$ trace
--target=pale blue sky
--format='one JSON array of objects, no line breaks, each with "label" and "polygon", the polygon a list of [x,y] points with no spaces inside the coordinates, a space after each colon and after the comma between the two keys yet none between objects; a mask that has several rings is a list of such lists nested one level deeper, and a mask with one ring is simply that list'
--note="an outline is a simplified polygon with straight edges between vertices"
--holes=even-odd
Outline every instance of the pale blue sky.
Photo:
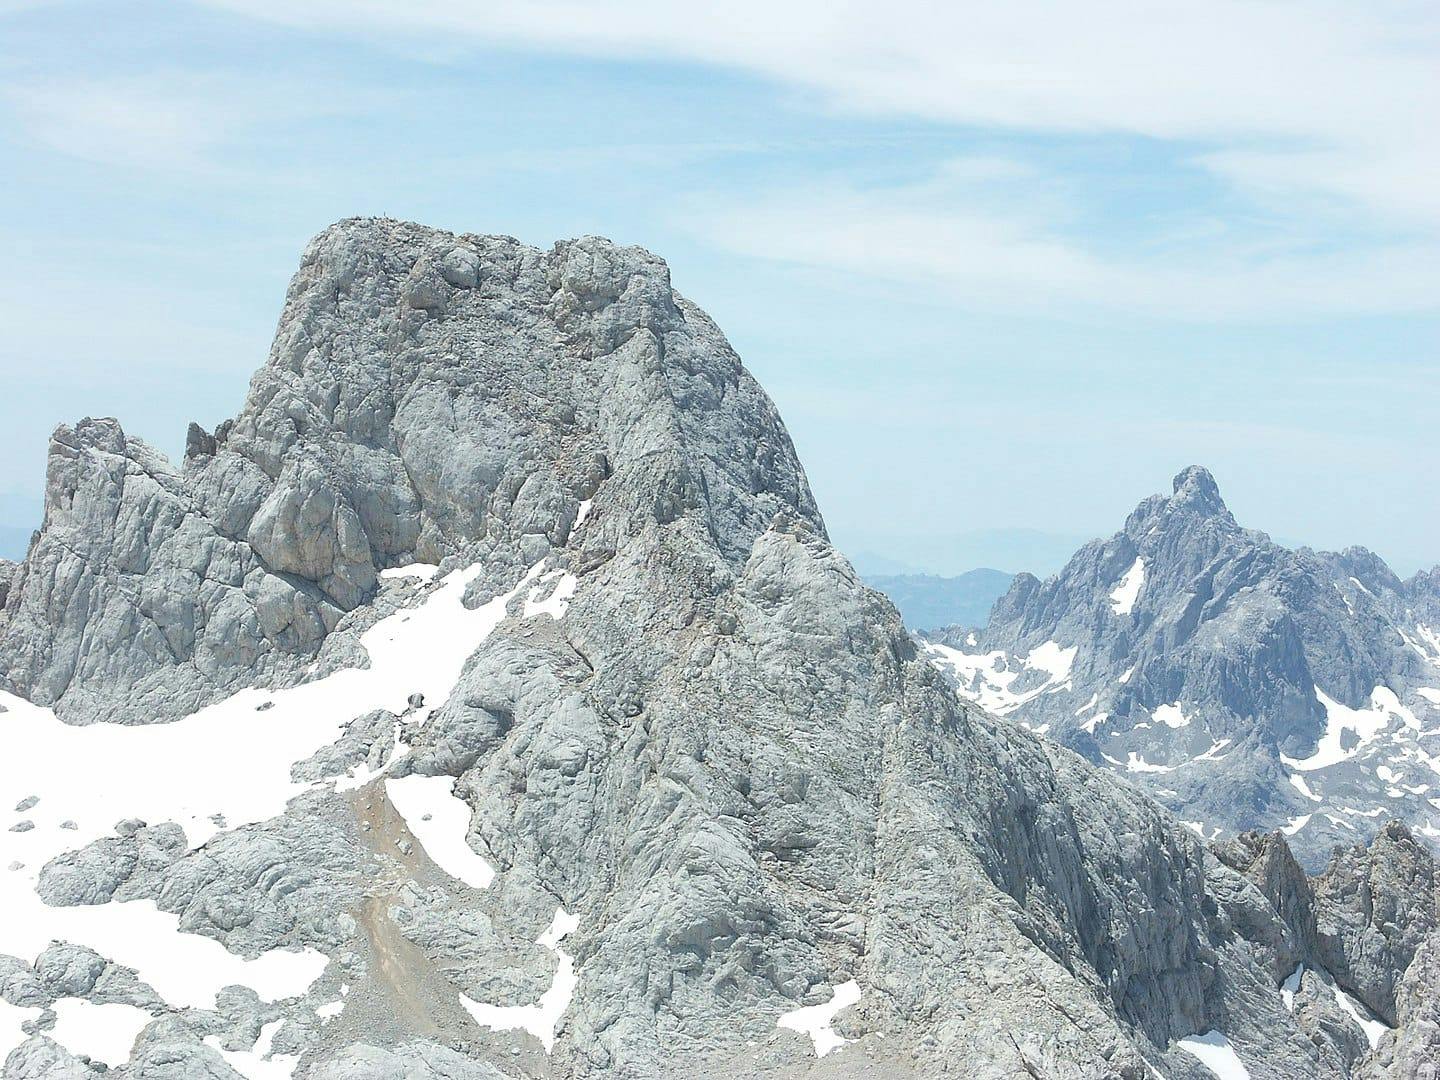
[{"label": "pale blue sky", "polygon": [[1057,546],[1117,528],[1130,508],[1192,461],[1210,465],[1239,519],[1291,542],[1370,545],[1405,572],[1440,560],[1440,133],[1440,18],[1433,4],[1219,3],[950,5],[738,1],[711,15],[682,4],[244,0],[156,3],[0,1],[0,526],[30,526],[50,428],[83,415],[117,415],[129,430],[176,454],[190,418],[211,426],[235,411],[267,348],[287,279],[307,238],[338,217],[385,213],[464,231],[507,233],[539,245],[586,232],[644,245],[668,259],[676,286],[711,312],[781,407],[840,546],[943,572],[985,562],[1015,571],[1045,561],[1007,546],[1013,529],[1055,534]]}]

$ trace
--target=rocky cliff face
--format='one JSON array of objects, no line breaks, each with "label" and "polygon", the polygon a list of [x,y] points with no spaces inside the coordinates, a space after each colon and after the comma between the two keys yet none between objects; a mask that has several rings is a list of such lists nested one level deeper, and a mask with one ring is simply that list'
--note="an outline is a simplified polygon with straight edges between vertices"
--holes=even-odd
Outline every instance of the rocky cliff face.
[{"label": "rocky cliff face", "polygon": [[1339,554],[1290,551],[1235,523],[1208,471],[1192,467],[1176,477],[1173,494],[1144,500],[1114,537],[1083,547],[1060,574],[1044,583],[1023,574],[996,606],[986,630],[935,635],[932,652],[965,694],[1137,781],[1207,838],[1249,829],[1283,829],[1307,866],[1318,869],[1334,846],[1370,836],[1390,817],[1400,817],[1433,842],[1440,832],[1440,639],[1436,630],[1433,572],[1402,583],[1375,555],[1356,547]]},{"label": "rocky cliff face", "polygon": [[507,238],[450,236],[410,225],[356,222],[334,228],[313,242],[290,289],[269,361],[256,375],[241,413],[212,436],[193,426],[179,468],[108,419],[58,429],[50,449],[44,527],[6,602],[0,664],[15,690],[79,723],[100,715],[132,722],[172,719],[257,676],[291,680],[308,666],[328,633],[375,592],[378,569],[457,556],[485,565],[484,588],[564,545],[581,503],[612,475],[617,499],[603,527],[612,542],[647,523],[665,524],[696,508],[727,557],[737,558],[780,508],[823,528],[797,459],[772,406],[705,315],[670,290],[667,267],[648,253],[582,239],[542,253]]},{"label": "rocky cliff face", "polygon": [[[1360,1067],[1395,1070],[1426,1051],[1422,937],[1433,928],[1434,863],[1402,828],[1336,865],[1333,887],[1304,877],[1279,836],[1255,840],[1262,854],[1213,853],[1145,795],[1066,749],[961,700],[906,633],[894,609],[832,548],[780,420],[712,323],[676,294],[655,257],[592,238],[539,252],[503,238],[453,236],[385,220],[338,224],[313,243],[291,289],[273,350],[237,419],[212,434],[194,428],[179,469],[101,420],[56,433],[44,529],[10,588],[0,631],[4,724],[35,757],[0,774],[16,805],[3,902],[22,917],[0,930],[0,1023],[8,1077],[132,1076],[308,1075],[316,1078],[730,1075],[1202,1078],[1218,1059],[1260,1078],[1343,1077]],[[130,1038],[96,1048],[75,1025],[99,1009]],[[1297,1014],[1285,982],[1303,964],[1315,1006]],[[1333,982],[1357,1016],[1319,995]],[[1373,1054],[1359,1017],[1381,1026]]]}]

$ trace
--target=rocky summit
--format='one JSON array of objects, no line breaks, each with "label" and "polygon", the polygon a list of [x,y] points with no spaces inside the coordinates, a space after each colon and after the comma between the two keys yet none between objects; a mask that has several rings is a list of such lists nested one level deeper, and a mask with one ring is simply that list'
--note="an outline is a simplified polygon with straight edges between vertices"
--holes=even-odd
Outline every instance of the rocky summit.
[{"label": "rocky summit", "polygon": [[1283,831],[1305,865],[1318,870],[1334,847],[1367,840],[1390,818],[1401,818],[1432,846],[1440,837],[1440,569],[1402,581],[1374,554],[1358,546],[1338,554],[1285,548],[1234,521],[1210,472],[1193,466],[1175,478],[1172,494],[1142,501],[1116,536],[1087,545],[1048,582],[1022,574],[995,607],[984,630],[957,628],[930,636],[930,652],[965,695],[1128,776],[1208,838],[1254,829]]},{"label": "rocky summit", "polygon": [[[663,261],[592,237],[537,251],[505,237],[454,235],[389,220],[349,220],[315,239],[290,287],[273,348],[237,416],[212,433],[193,426],[178,466],[105,419],[59,428],[51,444],[44,523],[22,563],[0,573],[4,828],[0,833],[0,1047],[6,1077],[378,1080],[573,1077],[1315,1078],[1424,1076],[1436,1060],[1436,871],[1431,852],[1397,821],[1308,877],[1281,835],[1248,833],[1211,846],[1116,772],[957,694],[879,594],[834,550],[780,417],[710,319],[673,290]],[[1197,473],[1146,513],[1187,516],[1210,548],[1232,532],[1210,484]],[[1276,746],[1303,758],[1324,722],[1311,698],[1275,689],[1290,706]],[[1146,549],[1093,556],[1123,573]],[[1249,620],[1274,626],[1273,599],[1257,595]],[[1005,611],[1039,586],[1021,579]]]}]

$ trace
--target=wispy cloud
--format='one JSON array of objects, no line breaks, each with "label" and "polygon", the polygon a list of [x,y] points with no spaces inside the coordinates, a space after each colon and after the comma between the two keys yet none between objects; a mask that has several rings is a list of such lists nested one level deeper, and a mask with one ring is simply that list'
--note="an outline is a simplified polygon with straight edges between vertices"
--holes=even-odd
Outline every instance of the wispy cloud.
[{"label": "wispy cloud", "polygon": [[0,94],[22,126],[39,143],[72,157],[111,164],[141,164],[195,168],[241,119],[230,106],[194,85],[193,80],[135,79],[28,81],[6,87]]},{"label": "wispy cloud", "polygon": [[1186,213],[1177,223],[1155,226],[1138,243],[1120,244],[1098,233],[1086,207],[1073,204],[1063,177],[989,159],[953,161],[920,182],[863,188],[839,179],[752,195],[718,193],[690,201],[676,220],[716,245],[740,254],[901,282],[932,295],[991,311],[1051,311],[1060,315],[1082,306],[1199,320],[1428,311],[1440,304],[1440,245],[1422,240],[1327,243],[1292,222],[1257,228],[1252,236],[1206,225]]},{"label": "wispy cloud", "polygon": [[690,60],[744,70],[809,91],[830,108],[903,115],[1013,131],[1061,133],[1117,133],[1191,142],[1204,149],[1196,160],[1237,185],[1355,201],[1371,212],[1440,224],[1440,130],[1429,120],[1440,108],[1440,8],[1396,0],[1357,5],[1323,0],[1244,0],[1071,3],[1049,0],[937,5],[920,0],[874,3],[803,0],[780,5],[751,0],[722,5],[687,5],[648,0],[590,0],[574,3],[371,0],[311,0],[200,0],[213,6],[314,31],[383,33],[406,41],[439,36],[452,47],[466,40],[603,56]]},{"label": "wispy cloud", "polygon": [[[109,165],[251,181],[279,175],[286,170],[257,166],[259,147],[275,147],[306,125],[364,113],[381,99],[381,91],[363,84],[347,86],[341,94],[335,87],[284,75],[230,70],[204,71],[176,66],[137,75],[111,72],[42,77],[22,74],[0,82],[0,106],[11,114],[18,130],[35,143],[70,157]],[[385,103],[395,107],[404,95],[393,90],[383,93]]]}]

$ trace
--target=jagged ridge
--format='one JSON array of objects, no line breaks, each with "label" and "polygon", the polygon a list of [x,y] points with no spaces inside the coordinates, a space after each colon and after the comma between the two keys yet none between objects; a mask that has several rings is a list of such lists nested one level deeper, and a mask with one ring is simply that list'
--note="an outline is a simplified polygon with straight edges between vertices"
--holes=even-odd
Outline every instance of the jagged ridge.
[{"label": "jagged ridge", "polygon": [[[1222,1030],[1257,1077],[1345,1076],[1359,1049],[1309,1012],[1290,1013],[1278,987],[1297,959],[1324,968],[1290,904],[1268,897],[1149,800],[1066,750],[962,703],[915,648],[893,608],[832,549],[778,417],[708,319],[672,292],[659,259],[593,239],[538,252],[502,238],[458,237],[388,221],[337,225],[315,241],[291,289],[273,351],[234,424],[193,434],[186,464],[174,470],[110,422],[84,423],[56,438],[45,524],[7,600],[0,653],[13,686],[75,720],[163,718],[244,683],[317,677],[360,659],[355,632],[441,586],[374,592],[376,569],[415,560],[478,566],[471,599],[506,593],[534,563],[573,578],[565,605],[517,595],[439,707],[413,700],[404,717],[361,715],[332,750],[300,766],[324,776],[364,758],[390,774],[451,776],[473,812],[467,837],[499,871],[488,890],[460,887],[415,850],[377,779],[351,795],[322,784],[277,818],[228,832],[197,851],[138,823],[48,867],[40,883],[58,901],[151,898],[185,925],[251,953],[304,944],[332,958],[326,981],[350,988],[334,1026],[314,1022],[320,991],[271,1006],[240,996],[149,1025],[134,1050],[130,1075],[218,1074],[224,1067],[200,1034],[219,1031],[242,1047],[265,1019],[310,1075],[338,1080],[410,1068],[417,1075],[840,1075],[863,1052],[878,1075],[1089,1075],[1198,1077],[1200,1067],[1176,1040]],[[531,1042],[476,1027],[456,997],[518,1005],[534,1000],[554,959],[534,943],[558,904],[579,918],[569,939],[579,980],[547,1059]],[[862,996],[836,1023],[858,1046],[814,1064],[806,1040],[775,1029],[777,1016],[853,977]],[[1401,1015],[1392,990],[1404,949],[1368,960],[1379,981],[1334,971],[1369,1008]],[[1423,910],[1434,862],[1403,834],[1405,910]],[[35,1038],[6,1067],[24,1076],[88,1069]],[[27,956],[14,983],[57,992]],[[1348,943],[1371,927],[1365,909],[1335,934]],[[400,720],[405,740],[392,748],[378,735]]]}]

